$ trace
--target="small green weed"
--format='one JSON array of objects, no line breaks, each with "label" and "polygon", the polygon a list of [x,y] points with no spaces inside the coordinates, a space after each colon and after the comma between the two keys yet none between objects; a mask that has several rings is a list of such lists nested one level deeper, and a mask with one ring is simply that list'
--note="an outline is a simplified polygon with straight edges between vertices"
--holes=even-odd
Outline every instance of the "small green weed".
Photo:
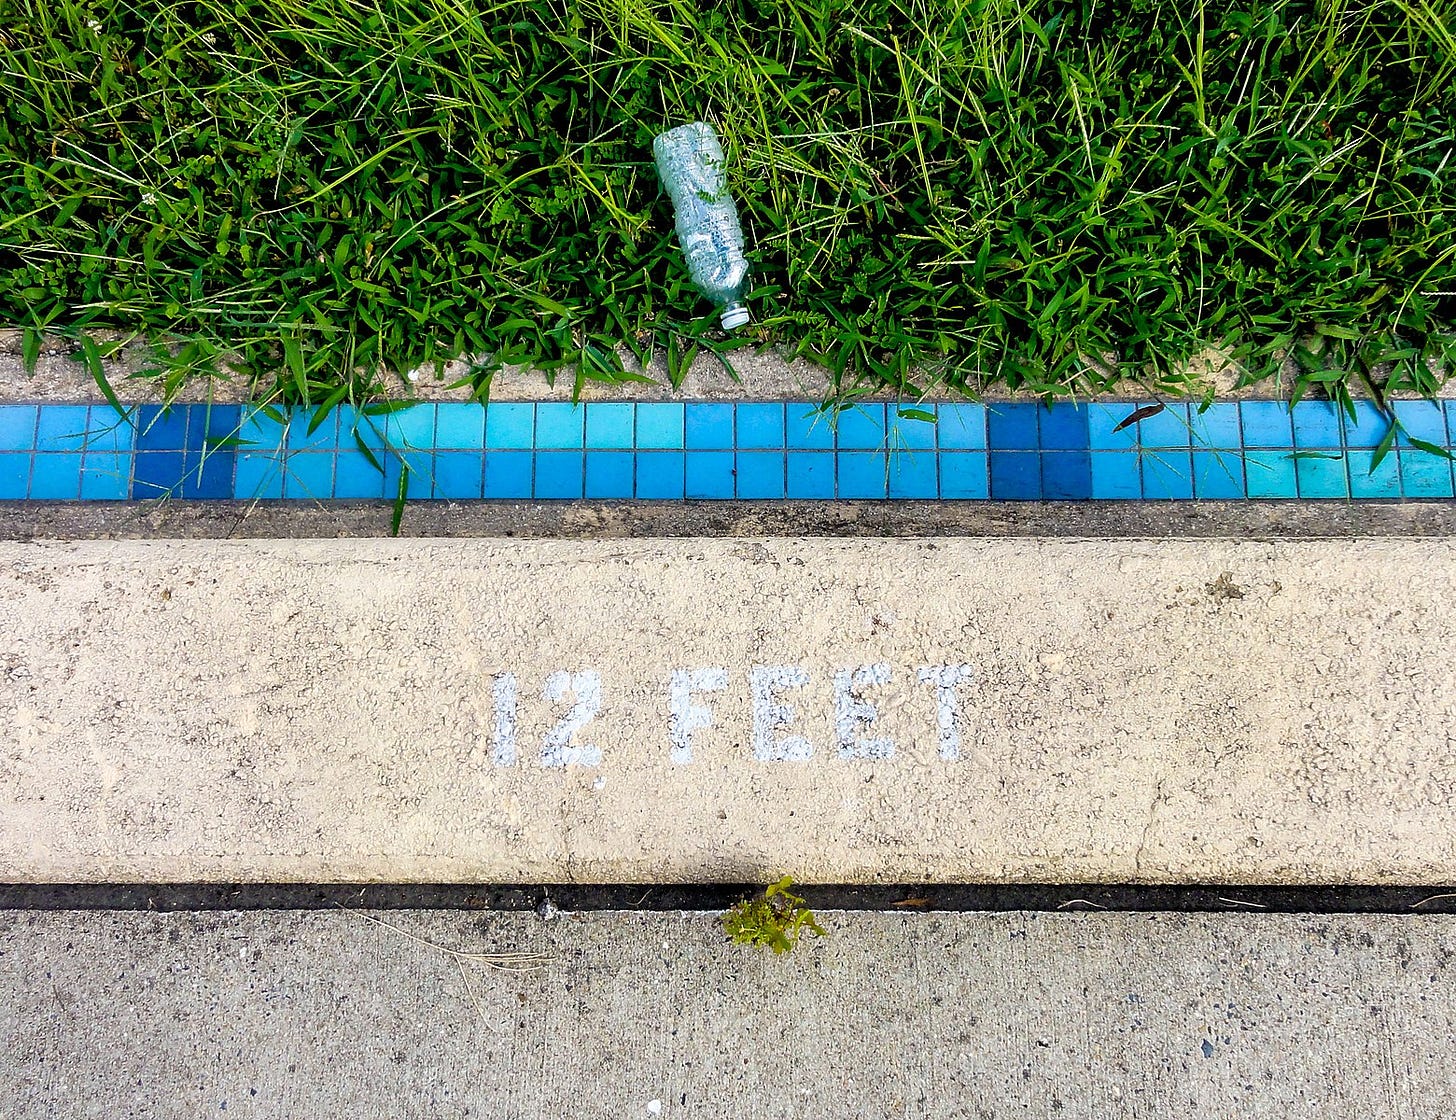
[{"label": "small green weed", "polygon": [[767,887],[761,896],[739,902],[722,916],[724,929],[731,942],[769,948],[777,955],[792,950],[806,930],[822,938],[827,933],[817,922],[812,912],[803,905],[803,898],[791,893],[792,879],[786,875],[780,881]]}]

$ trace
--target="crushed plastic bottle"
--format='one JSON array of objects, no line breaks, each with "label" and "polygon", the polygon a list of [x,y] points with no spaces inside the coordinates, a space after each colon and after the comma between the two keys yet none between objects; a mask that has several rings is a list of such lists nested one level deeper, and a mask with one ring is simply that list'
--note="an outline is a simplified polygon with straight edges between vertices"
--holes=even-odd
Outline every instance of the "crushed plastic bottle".
[{"label": "crushed plastic bottle", "polygon": [[744,241],[734,202],[728,191],[724,172],[725,158],[716,133],[709,124],[698,120],[657,135],[653,147],[658,173],[673,202],[677,234],[691,278],[704,296],[721,308],[721,323],[725,330],[734,330],[747,324],[751,317],[743,301],[749,266],[744,254]]}]

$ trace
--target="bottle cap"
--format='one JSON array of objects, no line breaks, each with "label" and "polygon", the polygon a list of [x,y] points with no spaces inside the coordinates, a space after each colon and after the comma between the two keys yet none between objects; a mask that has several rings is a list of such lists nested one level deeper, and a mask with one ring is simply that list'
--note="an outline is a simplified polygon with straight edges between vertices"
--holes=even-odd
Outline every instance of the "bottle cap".
[{"label": "bottle cap", "polygon": [[721,324],[724,329],[730,331],[735,330],[751,322],[751,315],[745,307],[734,304],[723,309],[721,316]]}]

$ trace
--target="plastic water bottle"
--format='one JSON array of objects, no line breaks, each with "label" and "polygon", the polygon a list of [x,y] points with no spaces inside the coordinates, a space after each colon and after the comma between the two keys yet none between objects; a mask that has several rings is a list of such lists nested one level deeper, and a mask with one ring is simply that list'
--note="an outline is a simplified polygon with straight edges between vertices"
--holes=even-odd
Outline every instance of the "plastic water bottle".
[{"label": "plastic water bottle", "polygon": [[721,307],[721,326],[732,331],[750,322],[750,315],[743,301],[749,265],[744,255],[744,242],[734,202],[728,192],[724,171],[725,159],[718,137],[710,125],[697,121],[666,131],[655,138],[653,148],[659,175],[674,204],[677,234],[692,280],[706,298]]}]

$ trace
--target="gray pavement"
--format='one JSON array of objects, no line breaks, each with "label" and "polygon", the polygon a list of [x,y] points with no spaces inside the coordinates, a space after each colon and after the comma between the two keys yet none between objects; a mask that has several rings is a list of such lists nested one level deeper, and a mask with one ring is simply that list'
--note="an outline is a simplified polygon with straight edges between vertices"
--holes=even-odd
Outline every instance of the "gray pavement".
[{"label": "gray pavement", "polygon": [[[708,913],[558,915],[374,912],[395,929],[339,911],[178,914],[123,912],[0,913],[0,1117],[25,1118],[384,1117],[1013,1117],[1348,1117],[1446,1120],[1456,1109],[1448,1048],[1456,1023],[1456,917],[1065,914],[825,914],[830,936],[779,959],[726,944]],[[550,959],[543,971],[513,975],[465,963],[415,938],[460,951],[536,951]]]}]

